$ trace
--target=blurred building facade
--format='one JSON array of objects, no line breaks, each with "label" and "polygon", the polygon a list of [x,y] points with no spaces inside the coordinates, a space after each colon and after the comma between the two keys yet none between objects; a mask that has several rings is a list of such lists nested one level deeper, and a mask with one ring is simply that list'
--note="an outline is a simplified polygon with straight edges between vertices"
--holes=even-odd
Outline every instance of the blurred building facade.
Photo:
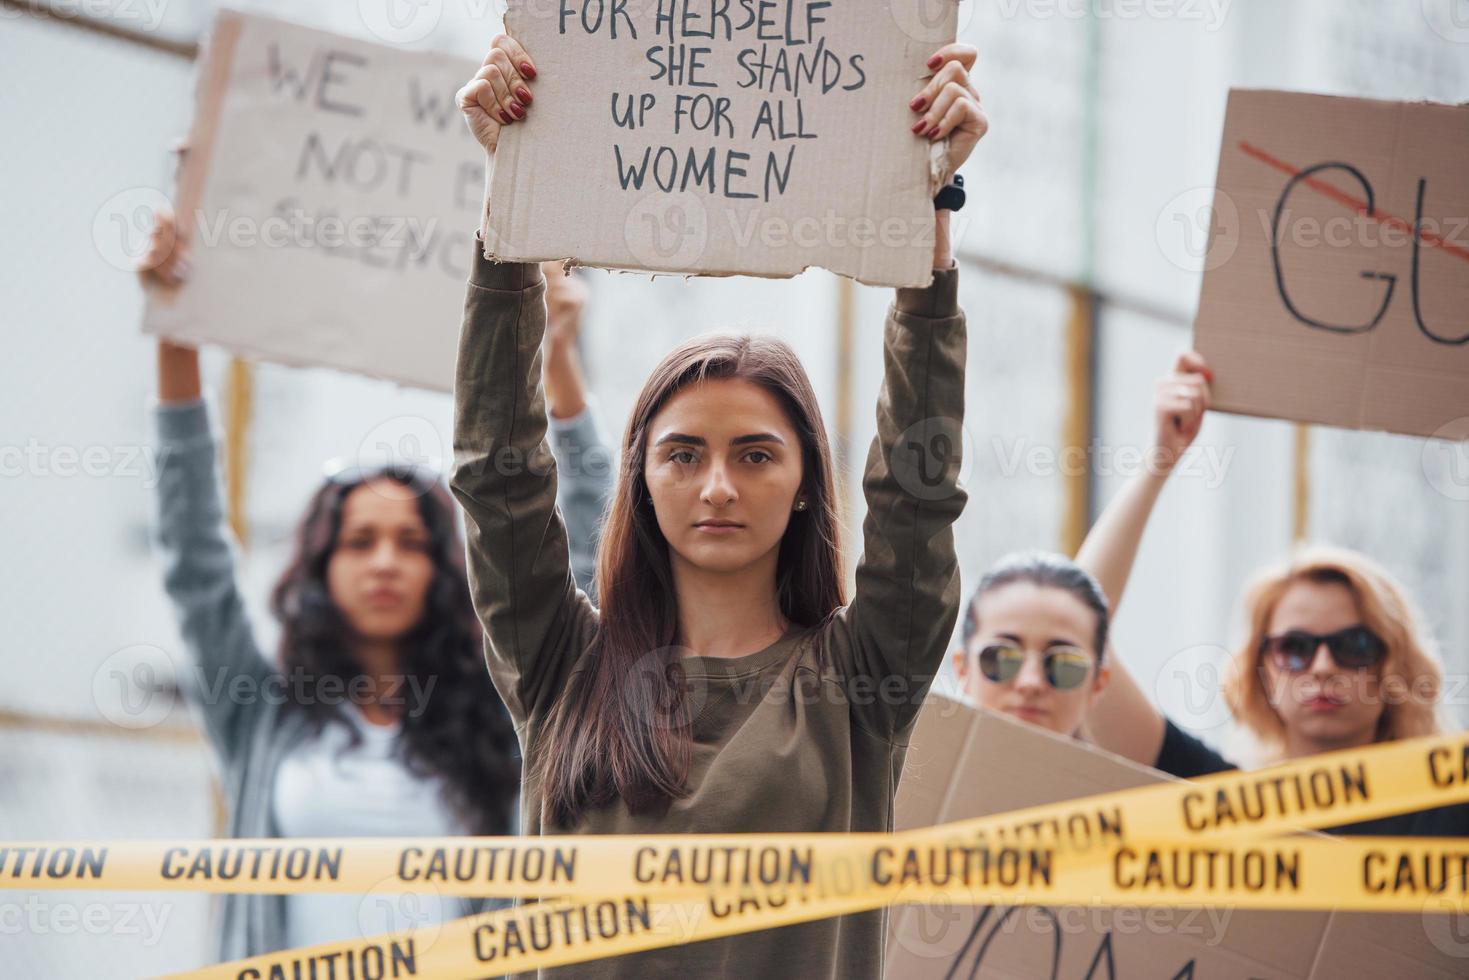
[{"label": "blurred building facade", "polygon": [[[956,531],[967,590],[993,560],[1016,548],[1067,549],[1128,476],[1120,450],[1147,447],[1153,380],[1190,341],[1226,94],[1231,85],[1459,103],[1469,97],[1469,28],[1435,0],[1226,0],[1153,4],[964,0],[960,35],[982,51],[975,75],[994,127],[966,170],[971,203],[956,219],[970,341],[966,466],[970,504]],[[218,827],[209,756],[181,707],[156,701],[138,708],[139,691],[183,657],[147,543],[152,484],[147,407],[154,380],[152,342],[138,333],[142,296],[127,268],[147,233],[138,191],[170,191],[170,141],[189,125],[193,48],[214,10],[205,0],[4,1],[0,6],[0,131],[7,134],[0,194],[10,230],[0,248],[0,322],[7,354],[0,362],[0,444],[7,448],[0,585],[10,630],[0,661],[0,839],[205,837]],[[1461,683],[1469,670],[1469,485],[1462,455],[1423,440],[1215,415],[1199,439],[1210,463],[1173,479],[1147,537],[1115,632],[1119,649],[1163,707],[1206,739],[1246,754],[1211,683],[1240,628],[1238,594],[1252,571],[1304,538],[1360,548],[1382,562],[1417,594],[1445,656],[1451,716],[1469,722]],[[604,430],[613,439],[649,366],[683,336],[719,327],[769,331],[792,341],[809,366],[847,475],[848,551],[855,561],[863,506],[857,481],[872,433],[885,293],[813,271],[793,281],[653,279],[589,272],[592,296],[582,342]],[[264,647],[275,641],[263,598],[286,559],[291,529],[326,460],[385,443],[426,459],[448,459],[449,398],[328,371],[254,366],[243,443],[241,569]],[[203,963],[207,897],[5,892],[0,898],[0,969],[12,976],[118,976],[186,969]],[[481,56],[502,10],[492,0],[429,0],[410,9],[382,0],[304,5],[261,1],[237,4],[351,35]],[[242,374],[214,350],[205,357],[216,417]],[[1070,472],[1056,461],[1066,445],[1087,446],[1091,467]],[[103,463],[83,474],[62,461],[89,452]]]}]

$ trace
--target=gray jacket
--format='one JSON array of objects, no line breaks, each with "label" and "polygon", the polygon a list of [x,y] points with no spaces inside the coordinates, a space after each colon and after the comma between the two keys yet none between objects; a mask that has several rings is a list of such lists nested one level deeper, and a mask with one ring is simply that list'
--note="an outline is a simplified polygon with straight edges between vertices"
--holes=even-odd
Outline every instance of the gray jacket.
[{"label": "gray jacket", "polygon": [[[196,707],[219,763],[219,773],[229,808],[229,838],[266,838],[279,836],[272,820],[271,794],[277,766],[287,750],[305,736],[300,712],[284,712],[277,696],[230,697],[228,691],[269,691],[276,668],[257,646],[236,579],[233,547],[227,531],[216,470],[216,444],[203,400],[156,407],[155,420],[160,459],[155,524],[166,592],[174,605],[181,635],[194,660],[196,683],[184,683],[185,694]],[[569,531],[571,560],[578,583],[588,588],[595,562],[595,536],[611,481],[610,459],[589,409],[574,419],[554,424],[552,444],[562,481],[558,500]],[[221,895],[215,917],[214,955],[222,961],[263,954],[284,948],[285,903],[280,895]],[[464,915],[509,903],[464,898]],[[223,695],[213,699],[203,696],[206,689]]]}]

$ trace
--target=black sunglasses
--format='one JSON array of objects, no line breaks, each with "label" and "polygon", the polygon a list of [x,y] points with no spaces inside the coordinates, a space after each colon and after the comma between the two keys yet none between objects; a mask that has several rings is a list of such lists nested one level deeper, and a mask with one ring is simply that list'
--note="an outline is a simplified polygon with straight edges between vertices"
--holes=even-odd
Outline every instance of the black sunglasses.
[{"label": "black sunglasses", "polygon": [[[1091,673],[1093,658],[1081,648],[1069,646],[1055,646],[1042,653],[1044,672],[1049,684],[1059,690],[1072,690],[1082,685]],[[980,671],[991,682],[1002,684],[1011,682],[1020,674],[1027,652],[1012,644],[993,644],[980,649],[977,659]]]},{"label": "black sunglasses", "polygon": [[1379,636],[1365,626],[1357,625],[1330,634],[1320,635],[1298,630],[1292,630],[1280,635],[1263,637],[1260,647],[1261,653],[1269,657],[1277,668],[1292,673],[1300,673],[1309,669],[1321,644],[1325,644],[1334,663],[1343,670],[1360,670],[1375,666],[1383,660],[1386,654],[1385,644]]}]

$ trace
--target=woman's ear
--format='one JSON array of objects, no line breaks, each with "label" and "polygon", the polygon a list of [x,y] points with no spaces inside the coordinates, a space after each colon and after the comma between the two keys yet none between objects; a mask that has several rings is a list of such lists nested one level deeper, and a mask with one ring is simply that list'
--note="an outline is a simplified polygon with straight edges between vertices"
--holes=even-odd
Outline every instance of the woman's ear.
[{"label": "woman's ear", "polygon": [[1093,683],[1091,698],[1093,703],[1103,694],[1110,682],[1111,677],[1110,670],[1110,666],[1105,662],[1098,667]]},{"label": "woman's ear", "polygon": [[961,648],[956,648],[950,654],[956,675],[961,684],[967,683],[968,659],[965,655],[965,651]]}]

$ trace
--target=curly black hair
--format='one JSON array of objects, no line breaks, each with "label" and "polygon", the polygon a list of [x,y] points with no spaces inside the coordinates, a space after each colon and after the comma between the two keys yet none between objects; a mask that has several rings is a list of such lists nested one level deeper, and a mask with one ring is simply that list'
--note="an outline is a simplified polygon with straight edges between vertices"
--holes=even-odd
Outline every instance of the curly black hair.
[{"label": "curly black hair", "polygon": [[[349,626],[328,591],[327,566],[338,542],[345,502],[354,489],[375,479],[391,479],[413,490],[429,539],[428,552],[434,567],[423,616],[403,639],[404,658],[399,668],[407,686],[414,677],[417,690],[428,692],[428,703],[403,711],[400,750],[411,772],[438,775],[444,782],[446,801],[475,835],[506,835],[512,830],[520,779],[519,745],[511,719],[490,678],[483,658],[482,631],[473,609],[452,499],[436,477],[396,466],[329,479],[316,491],[296,532],[294,557],[272,591],[271,609],[282,625],[278,657],[285,672],[312,677],[338,676],[345,685],[362,672],[348,645]],[[304,711],[317,734],[334,722],[348,727],[354,746],[362,739],[340,705],[323,699],[295,697],[289,703],[291,709]]]}]

